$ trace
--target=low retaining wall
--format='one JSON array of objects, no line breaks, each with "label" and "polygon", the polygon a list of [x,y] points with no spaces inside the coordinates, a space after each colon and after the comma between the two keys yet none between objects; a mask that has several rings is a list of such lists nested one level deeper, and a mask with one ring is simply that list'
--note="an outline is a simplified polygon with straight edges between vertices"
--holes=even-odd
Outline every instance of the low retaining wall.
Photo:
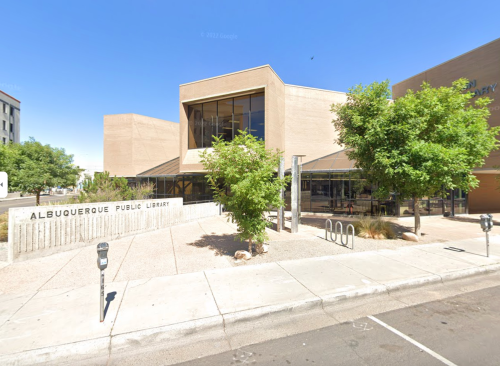
[{"label": "low retaining wall", "polygon": [[9,208],[9,231],[7,261],[12,262],[46,255],[108,240],[112,240],[126,236],[164,228],[174,225],[213,216],[219,215],[219,207],[214,203],[203,203],[184,206],[182,198],[111,202],[14,208]]}]

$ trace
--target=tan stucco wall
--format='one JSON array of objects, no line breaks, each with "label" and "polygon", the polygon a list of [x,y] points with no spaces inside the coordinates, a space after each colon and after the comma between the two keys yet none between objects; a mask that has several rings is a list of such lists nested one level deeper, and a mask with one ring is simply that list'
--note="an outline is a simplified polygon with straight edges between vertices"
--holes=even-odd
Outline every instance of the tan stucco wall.
[{"label": "tan stucco wall", "polygon": [[[476,87],[471,90],[480,89],[487,86],[497,84],[494,93],[490,88],[487,94],[483,94],[495,100],[489,106],[491,113],[489,120],[490,126],[500,126],[500,39],[496,40],[437,66],[412,77],[394,85],[392,89],[395,98],[403,96],[408,89],[418,90],[423,81],[429,82],[433,87],[450,86],[453,81],[463,77],[471,80],[476,80]],[[492,151],[483,168],[490,168],[496,165],[500,165],[500,150]]]},{"label": "tan stucco wall", "polygon": [[118,114],[104,116],[104,170],[109,171],[111,175],[131,177],[179,156],[179,124],[174,122],[159,119],[136,114]]},{"label": "tan stucco wall", "polygon": [[241,95],[264,91],[265,95],[265,140],[267,148],[284,150],[285,97],[285,85],[268,64],[260,67],[181,85],[180,90],[180,138],[179,151],[181,164],[180,168],[182,172],[202,171],[203,167],[196,155],[200,149],[188,151],[188,120],[187,113],[188,105],[211,100],[217,100],[237,95]]},{"label": "tan stucco wall", "polygon": [[496,180],[497,175],[493,174],[476,174],[476,176],[480,182],[479,187],[469,192],[469,213],[471,214],[486,213],[499,212],[500,206],[500,190],[496,188],[500,187],[500,181]]},{"label": "tan stucco wall", "polygon": [[203,167],[199,162],[198,154],[202,149],[188,150],[188,122],[187,111],[188,105],[211,100],[223,99],[236,94],[248,94],[255,90],[265,91],[265,140],[267,148],[278,149],[285,152],[285,167],[290,168],[292,155],[306,155],[302,162],[307,162],[343,149],[333,142],[337,135],[331,122],[334,116],[330,111],[331,103],[344,102],[346,98],[345,93],[284,84],[269,65],[256,68],[192,83],[180,85],[180,142],[181,172],[203,171]]},{"label": "tan stucco wall", "polygon": [[342,150],[342,147],[334,143],[337,134],[332,123],[334,116],[330,111],[332,103],[342,103],[346,101],[346,93],[311,88],[291,85],[285,85],[285,92],[285,166],[290,168],[292,155],[306,155],[301,161],[306,162],[311,161],[332,153]]}]

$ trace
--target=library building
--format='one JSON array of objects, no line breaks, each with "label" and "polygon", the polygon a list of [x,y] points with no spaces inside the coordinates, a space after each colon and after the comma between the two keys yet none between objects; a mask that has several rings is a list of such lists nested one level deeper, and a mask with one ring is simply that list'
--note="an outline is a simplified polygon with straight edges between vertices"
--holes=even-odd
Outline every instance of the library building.
[{"label": "library building", "polygon": [[[342,92],[285,84],[269,65],[258,67],[179,85],[179,123],[135,114],[104,115],[104,169],[112,175],[126,177],[131,183],[148,182],[155,183],[155,198],[182,197],[186,203],[212,200],[211,190],[205,180],[199,154],[201,150],[211,148],[214,135],[230,142],[243,129],[265,141],[267,149],[278,149],[284,152],[285,168],[290,168],[293,155],[301,156],[301,211],[314,213],[384,215],[391,216],[414,216],[413,201],[398,199],[397,191],[385,200],[375,199],[371,194],[376,188],[367,183],[364,173],[354,167],[355,162],[348,159],[343,148],[335,144],[336,132],[332,123],[334,116],[330,111],[331,104],[345,102],[346,94]],[[408,89],[418,90],[423,81],[428,81],[433,87],[450,86],[453,81],[463,77],[470,80],[468,90],[479,96],[487,96],[494,100],[489,106],[491,113],[489,125],[500,126],[500,98],[496,99],[497,86],[500,82],[500,38],[487,44],[393,85],[393,98],[402,97]],[[432,197],[423,197],[420,206],[420,215],[453,215],[472,213],[500,212],[500,195],[497,166],[500,166],[500,150],[491,153],[483,166],[473,169],[480,182],[479,188],[466,193],[457,189]],[[288,210],[290,209],[290,191],[286,195]]]}]

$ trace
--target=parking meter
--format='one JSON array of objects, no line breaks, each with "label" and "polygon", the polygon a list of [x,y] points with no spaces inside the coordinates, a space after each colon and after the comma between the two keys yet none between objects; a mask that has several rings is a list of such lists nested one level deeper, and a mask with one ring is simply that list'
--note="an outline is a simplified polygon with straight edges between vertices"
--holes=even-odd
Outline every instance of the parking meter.
[{"label": "parking meter", "polygon": [[98,255],[97,264],[98,267],[101,271],[107,268],[108,260],[107,255],[109,248],[109,244],[104,242],[103,243],[99,243],[97,246],[97,251]]},{"label": "parking meter", "polygon": [[97,252],[98,256],[97,261],[97,265],[101,272],[100,279],[100,321],[103,322],[104,320],[104,271],[107,267],[108,263],[108,259],[107,255],[109,248],[109,244],[105,242],[97,244]]},{"label": "parking meter", "polygon": [[492,216],[491,214],[484,214],[480,216],[480,224],[483,231],[486,232],[490,231],[492,228],[493,227]]},{"label": "parking meter", "polygon": [[486,243],[487,257],[489,257],[489,232],[493,227],[493,216],[490,214],[484,214],[480,216],[480,224],[482,229],[486,234]]}]

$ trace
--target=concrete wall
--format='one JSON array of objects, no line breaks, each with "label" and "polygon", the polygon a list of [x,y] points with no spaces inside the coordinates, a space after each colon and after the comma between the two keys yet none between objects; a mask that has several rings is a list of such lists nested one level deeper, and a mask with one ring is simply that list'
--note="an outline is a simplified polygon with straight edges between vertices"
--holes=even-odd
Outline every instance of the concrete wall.
[{"label": "concrete wall", "polygon": [[338,137],[334,127],[331,122],[335,116],[330,111],[332,103],[344,103],[346,100],[346,93],[311,88],[286,84],[285,89],[285,168],[291,167],[291,155],[306,155],[303,159],[304,163],[344,149],[333,141]]},{"label": "concrete wall", "polygon": [[184,206],[181,198],[164,199],[67,205],[9,208],[9,232],[7,261],[11,262],[39,257],[84,246],[118,238],[164,228],[177,224],[219,215],[219,207],[214,203],[207,203],[188,205]]},{"label": "concrete wall", "polygon": [[179,156],[179,124],[177,123],[135,114],[104,115],[104,170],[110,172],[112,176],[118,176],[133,177],[147,170]]},{"label": "concrete wall", "polygon": [[[7,143],[12,139],[14,143],[20,143],[20,101],[5,93],[0,90],[0,143],[3,143],[3,138],[5,138]],[[13,124],[13,133],[10,132],[10,125],[11,121]],[[3,121],[7,122],[6,123],[6,130],[3,129]],[[6,113],[3,112],[3,105],[6,104]],[[11,115],[11,110],[13,111],[13,115]]]},{"label": "concrete wall", "polygon": [[181,172],[194,172],[203,170],[203,166],[199,162],[199,149],[188,150],[188,105],[223,99],[240,95],[245,95],[265,91],[265,138],[266,148],[285,150],[284,137],[285,131],[285,85],[269,65],[255,68],[185,84],[180,86],[180,165]]}]

